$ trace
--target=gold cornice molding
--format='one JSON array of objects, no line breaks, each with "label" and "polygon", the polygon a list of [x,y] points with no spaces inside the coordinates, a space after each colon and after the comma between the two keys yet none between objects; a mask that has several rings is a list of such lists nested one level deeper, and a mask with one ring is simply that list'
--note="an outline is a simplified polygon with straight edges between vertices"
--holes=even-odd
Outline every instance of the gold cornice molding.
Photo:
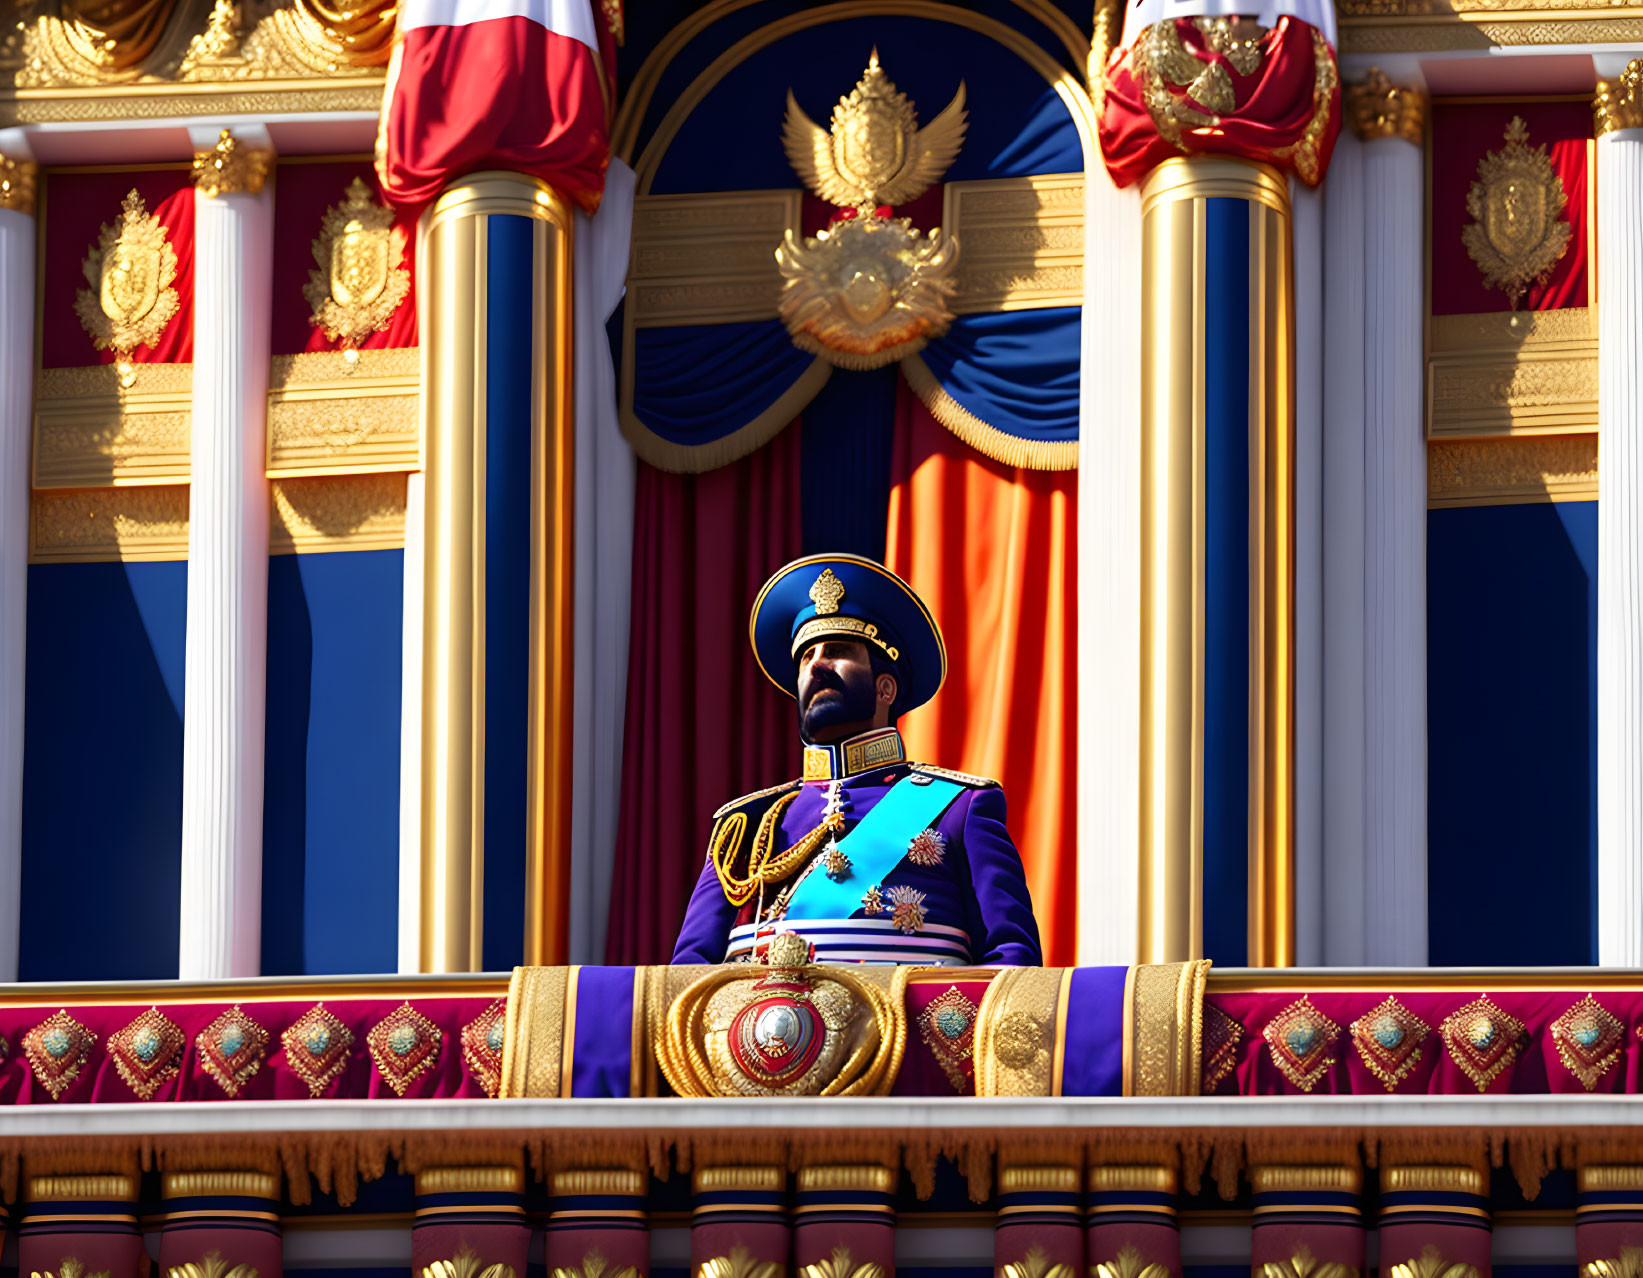
[{"label": "gold cornice molding", "polygon": [[380,110],[385,82],[383,75],[285,81],[209,83],[169,83],[42,89],[18,89],[9,94],[0,90],[0,127],[35,123],[131,121],[185,117],[306,113],[376,112]]},{"label": "gold cornice molding", "polygon": [[1428,368],[1428,437],[1434,440],[1472,437],[1595,432],[1598,428],[1598,342],[1595,311],[1587,307],[1555,310],[1435,316],[1430,320]]},{"label": "gold cornice molding", "polygon": [[1358,137],[1364,141],[1397,138],[1418,146],[1422,144],[1428,99],[1423,90],[1395,85],[1379,67],[1371,67],[1363,81],[1349,84],[1346,91],[1346,108],[1351,125]]},{"label": "gold cornice molding", "polygon": [[1594,433],[1432,441],[1428,445],[1428,509],[1598,499],[1598,436]]},{"label": "gold cornice molding", "polygon": [[0,210],[8,210],[33,215],[36,209],[36,196],[37,166],[33,161],[14,159],[0,153]]},{"label": "gold cornice molding", "polygon": [[1441,12],[1437,14],[1341,19],[1340,26],[1341,56],[1476,50],[1545,45],[1627,44],[1643,41],[1643,6],[1609,8],[1584,8],[1574,12],[1551,9],[1519,9],[1508,11]]},{"label": "gold cornice molding", "polygon": [[1630,61],[1617,80],[1600,80],[1597,85],[1593,106],[1595,135],[1599,137],[1617,130],[1643,128],[1643,57]]},{"label": "gold cornice molding", "polygon": [[417,347],[305,353],[273,357],[269,388],[267,472],[270,478],[412,470],[420,468],[419,384],[421,355]]},{"label": "gold cornice molding", "polygon": [[117,366],[110,364],[39,370],[36,389],[32,481],[36,489],[79,489],[136,485],[168,485],[187,481],[190,475],[192,364],[133,364],[131,385],[122,387]]},{"label": "gold cornice molding", "polygon": [[254,194],[262,191],[270,167],[271,155],[267,150],[250,148],[234,137],[230,129],[221,129],[217,143],[210,151],[196,151],[193,162],[192,177],[196,190],[208,198],[228,194]]}]

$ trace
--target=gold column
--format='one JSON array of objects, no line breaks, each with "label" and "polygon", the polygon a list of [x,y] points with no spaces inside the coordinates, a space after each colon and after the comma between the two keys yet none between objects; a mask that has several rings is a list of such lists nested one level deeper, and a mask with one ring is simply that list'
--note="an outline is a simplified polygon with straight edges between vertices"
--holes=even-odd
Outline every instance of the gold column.
[{"label": "gold column", "polygon": [[1155,963],[1202,956],[1205,751],[1206,401],[1219,390],[1206,384],[1206,355],[1216,335],[1207,330],[1208,202],[1216,197],[1246,201],[1251,209],[1248,250],[1250,484],[1249,963],[1264,967],[1293,963],[1294,450],[1292,269],[1287,185],[1272,168],[1219,156],[1166,160],[1142,184],[1142,695],[1138,962]]},{"label": "gold column", "polygon": [[465,177],[445,190],[424,217],[421,308],[426,542],[424,577],[421,736],[421,971],[475,971],[481,966],[485,795],[485,514],[488,221],[495,214],[533,220],[534,321],[530,428],[532,435],[529,643],[525,964],[564,962],[569,850],[573,490],[571,208],[561,195],[540,181],[513,172],[484,172]]}]

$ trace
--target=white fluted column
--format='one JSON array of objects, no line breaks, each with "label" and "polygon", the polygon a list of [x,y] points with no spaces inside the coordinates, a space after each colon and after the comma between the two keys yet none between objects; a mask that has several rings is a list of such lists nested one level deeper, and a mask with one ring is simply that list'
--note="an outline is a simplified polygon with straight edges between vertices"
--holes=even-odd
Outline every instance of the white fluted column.
[{"label": "white fluted column", "polygon": [[266,140],[224,133],[209,147],[197,136],[193,394],[184,724],[182,869],[179,975],[184,980],[256,975],[259,969],[269,503],[264,461],[272,262],[272,189],[266,186]]},{"label": "white fluted column", "polygon": [[1365,753],[1364,644],[1365,637],[1364,238],[1363,147],[1354,132],[1344,129],[1335,148],[1325,186],[1324,245],[1328,263],[1324,296],[1323,569],[1324,603],[1323,638],[1323,963],[1334,966],[1363,966],[1366,962],[1364,897]]},{"label": "white fluted column", "polygon": [[1637,362],[1643,347],[1643,58],[1631,62],[1621,77],[1600,83],[1596,102],[1597,214],[1600,251],[1596,256],[1599,351],[1599,422],[1601,446],[1598,518],[1598,865],[1597,918],[1599,962],[1607,966],[1643,967],[1643,377]]},{"label": "white fluted column", "polygon": [[1086,171],[1086,269],[1082,333],[1078,489],[1078,626],[1077,961],[1080,965],[1134,963],[1140,947],[1140,847],[1141,475],[1141,205],[1139,188],[1117,190],[1093,158]]},{"label": "white fluted column", "polygon": [[27,577],[34,336],[36,229],[34,214],[35,168],[19,137],[0,131],[0,983],[17,980],[19,956]]},{"label": "white fluted column", "polygon": [[1426,456],[1424,413],[1422,246],[1424,158],[1418,139],[1419,100],[1412,98],[1400,108],[1399,124],[1370,135],[1363,145],[1365,528],[1364,686],[1365,704],[1365,891],[1366,959],[1371,965],[1425,965],[1427,950]]}]

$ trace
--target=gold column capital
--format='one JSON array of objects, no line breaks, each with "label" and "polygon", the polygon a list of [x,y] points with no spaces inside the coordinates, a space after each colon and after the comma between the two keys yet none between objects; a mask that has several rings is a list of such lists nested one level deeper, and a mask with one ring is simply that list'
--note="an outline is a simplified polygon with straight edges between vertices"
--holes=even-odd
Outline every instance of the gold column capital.
[{"label": "gold column capital", "polygon": [[0,154],[0,210],[10,210],[32,215],[36,212],[36,193],[37,165],[32,161],[16,159]]},{"label": "gold column capital", "polygon": [[245,147],[228,129],[223,129],[214,147],[210,150],[195,152],[192,173],[195,190],[209,197],[242,193],[255,194],[262,190],[269,170],[271,157],[269,151]]},{"label": "gold column capital", "polygon": [[1371,67],[1364,81],[1347,85],[1346,108],[1353,131],[1364,141],[1397,138],[1419,146],[1422,142],[1428,98],[1424,90],[1394,85],[1379,67]]},{"label": "gold column capital", "polygon": [[1630,61],[1620,76],[1614,80],[1600,80],[1597,85],[1593,105],[1595,135],[1601,137],[1608,133],[1624,129],[1643,128],[1643,57]]},{"label": "gold column capital", "polygon": [[1627,1192],[1643,1192],[1643,1165],[1631,1164],[1602,1164],[1581,1166],[1577,1174],[1577,1193],[1622,1191]]},{"label": "gold column capital", "polygon": [[162,1199],[233,1196],[275,1200],[279,1197],[279,1179],[277,1175],[258,1171],[235,1170],[166,1172],[162,1179]]},{"label": "gold column capital", "polygon": [[479,1166],[452,1166],[424,1168],[416,1173],[414,1181],[414,1193],[418,1196],[452,1193],[490,1193],[514,1195],[522,1194],[525,1188],[523,1168],[519,1165],[483,1165]]},{"label": "gold column capital", "polygon": [[1111,1164],[1094,1166],[1089,1169],[1087,1183],[1089,1192],[1151,1192],[1174,1194],[1178,1188],[1178,1176],[1174,1167],[1159,1163],[1124,1165]]}]

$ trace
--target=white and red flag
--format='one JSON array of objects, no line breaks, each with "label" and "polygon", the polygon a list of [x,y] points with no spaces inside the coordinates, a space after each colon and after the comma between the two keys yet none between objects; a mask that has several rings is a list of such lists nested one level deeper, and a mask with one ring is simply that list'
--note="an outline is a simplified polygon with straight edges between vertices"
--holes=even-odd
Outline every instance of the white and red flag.
[{"label": "white and red flag", "polygon": [[390,68],[378,140],[377,169],[385,197],[402,208],[426,205],[452,178],[483,169],[506,169],[541,177],[592,214],[600,202],[609,155],[607,93],[611,36],[590,0],[405,0],[398,13],[399,34]]}]

